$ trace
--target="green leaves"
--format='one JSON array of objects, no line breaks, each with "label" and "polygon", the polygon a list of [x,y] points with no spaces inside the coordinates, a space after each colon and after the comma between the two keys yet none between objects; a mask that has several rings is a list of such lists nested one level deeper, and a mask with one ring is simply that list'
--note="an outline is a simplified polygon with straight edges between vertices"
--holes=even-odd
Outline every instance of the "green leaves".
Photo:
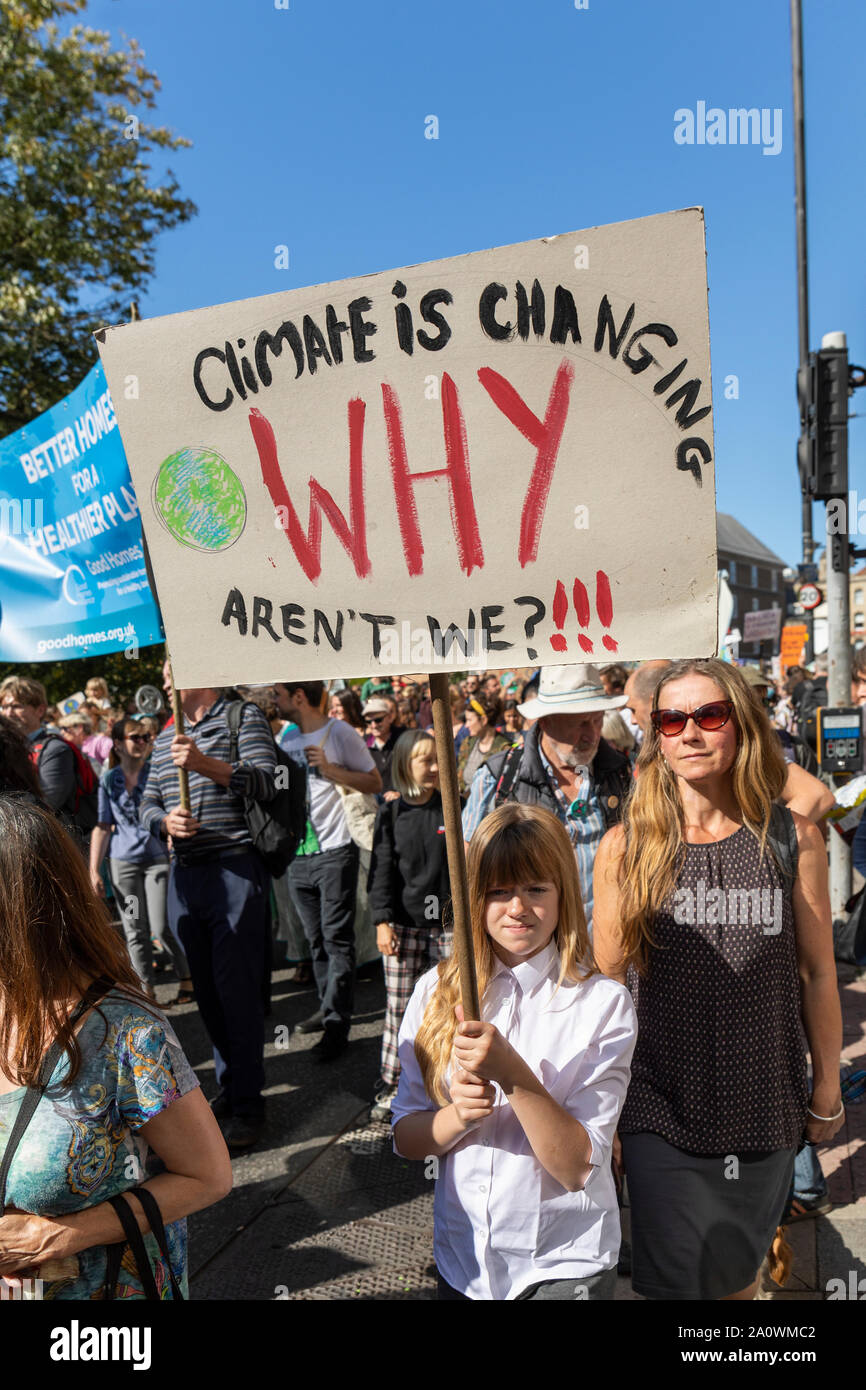
[{"label": "green leaves", "polygon": [[192,218],[195,204],[181,197],[179,183],[169,168],[159,183],[152,178],[149,157],[154,151],[187,148],[190,142],[142,119],[143,111],[155,108],[159,79],[144,66],[142,48],[132,39],[125,50],[113,51],[109,34],[78,25],[62,38],[53,20],[82,11],[87,0],[0,0],[0,437],[20,427],[75,386],[95,361],[94,329],[127,317],[131,300],[143,291],[154,272],[156,239],[160,233]]},{"label": "green leaves", "polygon": [[161,643],[140,650],[137,659],[129,660],[122,650],[114,653],[62,661],[0,665],[0,680],[11,674],[39,680],[46,687],[49,703],[54,703],[83,688],[91,676],[101,676],[107,681],[113,705],[123,707],[141,685],[153,684],[161,691],[163,687],[162,668],[165,657],[165,645]]}]

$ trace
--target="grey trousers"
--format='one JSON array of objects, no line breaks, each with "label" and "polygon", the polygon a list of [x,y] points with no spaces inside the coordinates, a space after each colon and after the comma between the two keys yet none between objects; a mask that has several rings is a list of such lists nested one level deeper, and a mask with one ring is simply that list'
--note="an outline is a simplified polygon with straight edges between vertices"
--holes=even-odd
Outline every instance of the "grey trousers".
[{"label": "grey trousers", "polygon": [[156,938],[170,954],[178,980],[189,979],[189,966],[182,948],[168,925],[166,907],[169,864],[167,860],[144,864],[112,858],[109,862],[110,872],[132,965],[146,989],[153,990],[153,974],[151,937]]}]

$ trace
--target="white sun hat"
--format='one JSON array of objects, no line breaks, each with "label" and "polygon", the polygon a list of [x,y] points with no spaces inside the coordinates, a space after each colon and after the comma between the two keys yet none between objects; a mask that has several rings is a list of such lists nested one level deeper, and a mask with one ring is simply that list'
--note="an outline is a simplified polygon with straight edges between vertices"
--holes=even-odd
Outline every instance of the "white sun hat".
[{"label": "white sun hat", "polygon": [[596,666],[577,664],[549,666],[541,669],[538,696],[517,706],[522,716],[532,720],[554,714],[585,714],[619,709],[627,703],[627,696],[607,696],[599,672]]}]

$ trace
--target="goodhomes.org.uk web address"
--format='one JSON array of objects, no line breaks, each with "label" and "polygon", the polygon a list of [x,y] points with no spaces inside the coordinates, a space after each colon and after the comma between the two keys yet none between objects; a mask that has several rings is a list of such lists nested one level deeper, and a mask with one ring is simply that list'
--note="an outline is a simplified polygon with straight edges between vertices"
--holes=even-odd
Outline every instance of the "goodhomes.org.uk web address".
[{"label": "goodhomes.org.uk web address", "polygon": [[58,638],[48,639],[38,639],[36,648],[41,655],[48,651],[75,647],[86,646],[111,640],[131,641],[135,636],[135,628],[132,624],[126,626],[82,634],[70,633]]}]

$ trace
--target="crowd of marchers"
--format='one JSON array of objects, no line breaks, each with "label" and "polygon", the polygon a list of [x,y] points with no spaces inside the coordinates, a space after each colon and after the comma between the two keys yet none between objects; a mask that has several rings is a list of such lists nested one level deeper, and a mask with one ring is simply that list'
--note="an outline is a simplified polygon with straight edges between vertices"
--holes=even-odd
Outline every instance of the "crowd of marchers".
[{"label": "crowd of marchers", "polygon": [[[184,732],[165,711],[154,716],[119,707],[96,675],[77,710],[61,715],[37,680],[8,676],[0,686],[0,1013],[0,1153],[12,1134],[15,1104],[60,1081],[59,1100],[37,1104],[8,1167],[0,1214],[0,1274],[14,1283],[38,1268],[52,1298],[166,1296],[186,1289],[186,1215],[224,1196],[231,1184],[230,1160],[268,1135],[264,1025],[272,969],[288,967],[296,984],[314,986],[317,1006],[297,1031],[316,1035],[315,1060],[336,1067],[350,1042],[357,970],[383,967],[386,1001],[379,1081],[371,1101],[370,1123],[392,1123],[396,1149],[408,1158],[439,1157],[435,1251],[441,1298],[609,1298],[618,1267],[647,1298],[751,1298],[760,1264],[783,1222],[829,1209],[816,1148],[842,1124],[839,1010],[827,892],[826,820],[835,796],[818,774],[815,710],[827,703],[826,668],[790,668],[781,683],[755,665],[657,660],[636,666],[563,665],[524,673],[470,672],[449,686],[482,1019],[463,1019],[451,937],[449,873],[429,686],[423,677],[179,690]],[[249,807],[268,807],[278,788],[282,753],[303,781],[302,826],[287,867],[276,873],[256,847]],[[711,913],[685,925],[673,902],[692,894],[775,894],[774,930]],[[197,1007],[213,1046],[216,1092],[206,1103],[166,1014]],[[853,655],[851,703],[866,704],[866,663]],[[172,1005],[157,1008],[154,983],[163,970],[178,981]],[[618,1209],[628,1184],[633,1248],[621,1247]],[[721,1221],[733,1234],[711,1261],[706,1244]],[[740,1176],[733,1186],[721,1158],[735,1156]],[[83,1178],[86,1153],[100,1155],[99,1171]],[[187,775],[190,805],[182,807],[179,771]]]}]

